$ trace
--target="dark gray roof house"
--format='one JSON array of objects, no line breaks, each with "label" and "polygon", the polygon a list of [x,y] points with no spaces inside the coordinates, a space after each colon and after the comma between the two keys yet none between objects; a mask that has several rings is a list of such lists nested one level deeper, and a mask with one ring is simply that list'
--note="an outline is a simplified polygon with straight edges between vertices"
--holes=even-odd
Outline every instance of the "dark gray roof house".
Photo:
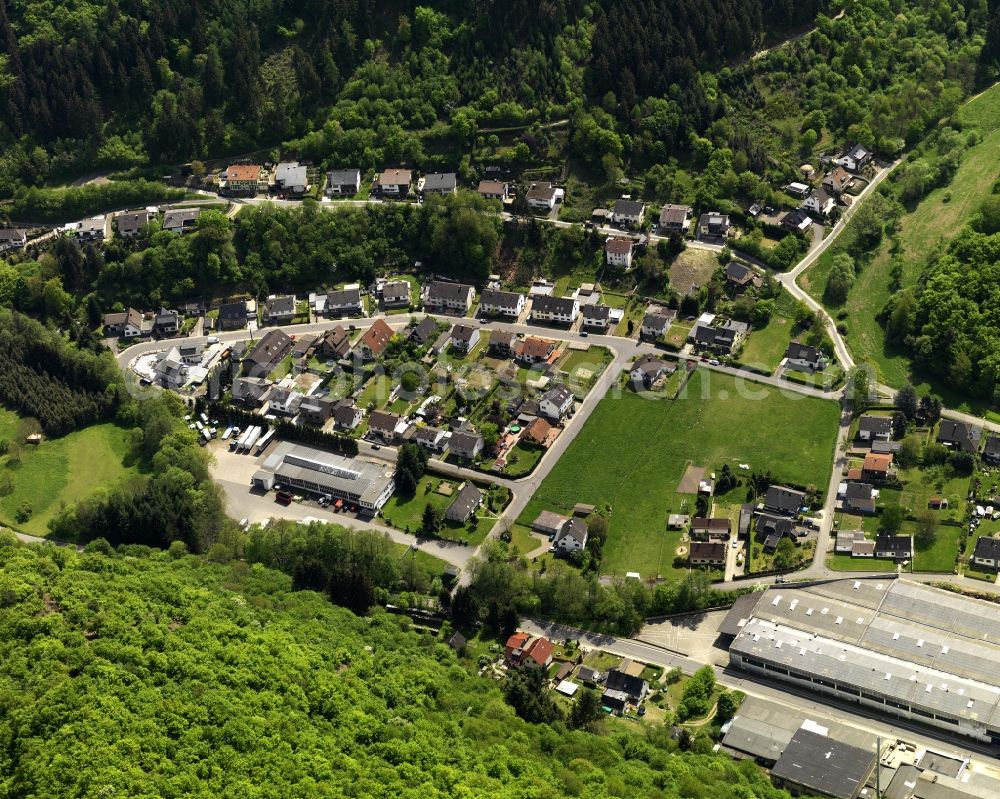
[{"label": "dark gray roof house", "polygon": [[949,447],[965,452],[974,453],[978,450],[982,429],[964,422],[947,419],[941,419],[937,441]]},{"label": "dark gray roof house", "polygon": [[430,173],[425,176],[423,186],[423,193],[454,193],[457,187],[457,178],[455,173]]},{"label": "dark gray roof house", "polygon": [[599,327],[606,328],[610,322],[611,307],[598,304],[587,304],[582,307],[581,311],[583,319],[583,325],[591,327]]},{"label": "dark gray roof house", "polygon": [[984,460],[992,464],[1000,463],[1000,435],[994,434],[990,434],[987,439],[982,453]]},{"label": "dark gray roof house", "polygon": [[280,329],[273,329],[265,333],[253,348],[244,358],[243,363],[249,374],[266,375],[272,371],[282,359],[289,355],[293,347],[293,340]]},{"label": "dark gray roof house", "polygon": [[864,437],[872,438],[881,437],[888,438],[892,433],[892,418],[888,416],[869,414],[863,414],[859,419],[859,433]]},{"label": "dark gray roof house", "polygon": [[121,213],[116,217],[116,227],[117,231],[120,236],[131,237],[139,234],[142,228],[148,224],[151,215],[146,211],[132,211]]},{"label": "dark gray roof house", "polygon": [[754,271],[747,266],[731,260],[727,265],[724,271],[726,282],[739,288],[743,288],[752,282],[755,275]]},{"label": "dark gray roof house", "polygon": [[608,672],[606,686],[610,690],[621,691],[629,696],[629,698],[635,702],[641,701],[645,696],[648,691],[648,683],[640,677],[630,675],[625,672],[618,669],[612,669]]},{"label": "dark gray roof house", "polygon": [[438,336],[438,324],[432,317],[426,317],[411,329],[408,337],[414,341],[421,345],[425,345]]},{"label": "dark gray roof house", "polygon": [[161,229],[177,233],[181,233],[195,228],[202,209],[200,208],[176,208],[165,211],[161,227]]},{"label": "dark gray roof house", "polygon": [[786,515],[795,515],[805,503],[805,496],[804,492],[780,485],[770,485],[766,493],[763,504],[765,509]]},{"label": "dark gray roof house", "polygon": [[247,308],[245,300],[221,305],[219,309],[218,320],[219,330],[232,329],[244,327],[247,323]]},{"label": "dark gray roof house", "polygon": [[718,325],[697,324],[689,336],[698,347],[705,348],[721,352],[730,352],[742,336],[746,334],[748,327],[745,323],[733,320],[728,320]]},{"label": "dark gray roof house", "polygon": [[483,438],[478,433],[472,432],[458,431],[460,432],[453,432],[449,441],[449,450],[451,454],[471,460],[476,457],[482,449],[484,444]]},{"label": "dark gray roof house", "polygon": [[870,483],[850,482],[846,485],[843,497],[843,510],[854,511],[862,513],[875,513],[875,489]]},{"label": "dark gray roof house", "polygon": [[458,523],[465,523],[482,502],[483,494],[471,481],[466,483],[446,510],[445,515],[446,520]]},{"label": "dark gray roof house", "polygon": [[791,341],[786,350],[785,357],[790,365],[800,366],[814,370],[819,368],[824,358],[824,354],[820,348],[804,344],[797,341]]},{"label": "dark gray roof house", "polygon": [[877,535],[875,541],[875,556],[881,558],[908,559],[913,556],[913,537],[910,535]]},{"label": "dark gray roof house", "polygon": [[265,316],[269,319],[273,320],[288,319],[295,315],[296,307],[296,299],[294,295],[282,295],[278,296],[272,296],[267,299],[265,305]]},{"label": "dark gray roof house", "polygon": [[772,777],[780,784],[799,792],[820,794],[840,799],[855,799],[875,768],[875,752],[844,743],[805,728],[799,728],[772,768]]},{"label": "dark gray roof house", "polygon": [[612,212],[615,217],[625,216],[628,217],[635,217],[641,215],[644,209],[644,203],[631,199],[621,198],[615,201]]}]

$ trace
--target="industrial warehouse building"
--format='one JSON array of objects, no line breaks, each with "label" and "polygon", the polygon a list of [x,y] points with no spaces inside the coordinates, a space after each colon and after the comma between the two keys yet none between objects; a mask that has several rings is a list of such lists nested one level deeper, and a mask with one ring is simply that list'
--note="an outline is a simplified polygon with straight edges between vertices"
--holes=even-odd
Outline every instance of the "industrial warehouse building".
[{"label": "industrial warehouse building", "polygon": [[359,460],[288,442],[282,442],[266,460],[252,478],[253,486],[267,490],[280,486],[308,491],[357,504],[362,509],[374,514],[388,501],[394,490],[394,467],[385,463]]},{"label": "industrial warehouse building", "polygon": [[735,636],[730,648],[731,665],[821,693],[995,745],[1000,743],[1000,616],[992,604],[900,579],[868,578],[839,580],[798,587],[780,585],[738,601],[721,626],[721,633]]}]

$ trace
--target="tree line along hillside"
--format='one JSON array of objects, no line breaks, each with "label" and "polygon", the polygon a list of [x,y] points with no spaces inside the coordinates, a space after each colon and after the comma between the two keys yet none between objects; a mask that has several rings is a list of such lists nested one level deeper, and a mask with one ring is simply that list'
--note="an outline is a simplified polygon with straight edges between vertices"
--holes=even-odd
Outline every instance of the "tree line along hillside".
[{"label": "tree line along hillside", "polygon": [[759,767],[712,754],[678,753],[666,727],[644,731],[615,724],[596,733],[569,730],[563,723],[529,724],[516,717],[495,683],[475,675],[475,663],[460,661],[436,634],[409,631],[409,621],[379,613],[365,619],[332,605],[313,591],[292,591],[290,577],[256,564],[213,565],[174,546],[169,553],[127,546],[118,553],[95,544],[90,551],[20,546],[6,533],[0,540],[0,701],[4,710],[0,724],[0,797],[140,796],[195,797],[437,797],[648,797],[652,799],[784,799]]},{"label": "tree line along hillside", "polygon": [[764,41],[809,24],[824,1],[730,0],[720,4],[698,0],[551,0],[540,5],[532,0],[430,0],[418,6],[399,0],[319,0],[314,3],[176,0],[150,4],[7,0],[0,4],[0,51],[4,80],[0,82],[0,140],[9,149],[0,165],[0,192],[97,165],[123,168],[150,160],[172,162],[278,144],[329,123],[346,138],[339,146],[358,156],[411,161],[421,155],[422,143],[407,132],[432,129],[461,140],[478,124],[510,124],[565,115],[573,106],[616,93],[628,108],[647,97],[669,97],[683,109],[684,125],[698,131],[723,111],[699,72],[745,57]]}]

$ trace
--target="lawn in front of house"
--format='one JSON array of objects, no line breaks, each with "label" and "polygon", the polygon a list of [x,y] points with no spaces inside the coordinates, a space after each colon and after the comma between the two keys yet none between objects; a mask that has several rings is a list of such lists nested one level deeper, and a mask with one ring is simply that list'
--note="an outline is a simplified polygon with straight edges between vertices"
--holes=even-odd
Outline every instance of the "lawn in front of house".
[{"label": "lawn in front of house", "polygon": [[739,358],[741,363],[773,373],[779,363],[784,357],[791,339],[794,320],[781,315],[775,314],[764,328],[754,327],[750,334]]},{"label": "lawn in front of house", "polygon": [[370,379],[365,385],[357,399],[356,403],[359,408],[366,409],[373,402],[376,408],[381,408],[387,403],[393,387],[393,382],[391,376],[384,374],[377,374]]},{"label": "lawn in front of house", "polygon": [[687,570],[673,569],[681,533],[665,530],[668,513],[693,512],[694,496],[677,494],[677,487],[689,462],[712,470],[745,462],[758,470],[771,472],[775,480],[826,488],[829,478],[839,414],[837,405],[830,401],[783,394],[771,388],[726,375],[696,370],[678,399],[654,401],[624,390],[604,397],[518,519],[528,526],[543,509],[568,514],[577,502],[613,507],[601,572],[617,576],[633,570],[648,578],[658,574],[677,577]]},{"label": "lawn in front of house", "polygon": [[[111,423],[92,425],[55,439],[44,438],[39,445],[15,444],[9,454],[3,457],[0,471],[5,487],[9,476],[11,491],[0,498],[0,522],[12,524],[28,533],[43,536],[48,533],[48,523],[64,506],[73,504],[102,488],[109,488],[138,473],[137,465],[126,463],[128,452],[128,431]],[[17,415],[2,409],[0,428],[5,433]],[[23,506],[30,508],[32,512],[26,521],[18,521],[18,510]]]},{"label": "lawn in front of house", "polygon": [[884,572],[890,573],[896,572],[897,568],[894,561],[887,559],[863,558],[854,558],[847,554],[835,554],[826,558],[826,566],[832,570],[839,571]]},{"label": "lawn in front of house", "polygon": [[916,524],[908,522],[904,522],[901,532],[905,534],[914,534],[916,551],[913,563],[913,571],[928,572],[953,573],[956,569],[956,560],[963,537],[963,527],[952,525],[938,525],[933,542],[930,546],[922,547],[916,533]]},{"label": "lawn in front of house", "polygon": [[966,499],[968,495],[971,477],[965,476],[955,476],[948,466],[942,465],[928,468],[913,467],[908,469],[897,469],[897,475],[902,486],[900,490],[884,487],[880,490],[879,505],[900,505],[912,515],[919,515],[928,509],[930,498],[934,496],[944,497],[948,499],[949,508],[932,511],[938,520],[951,520],[960,522],[964,520]]},{"label": "lawn in front of house", "polygon": [[[440,477],[432,474],[426,474],[421,479],[414,494],[408,497],[396,492],[382,508],[381,513],[384,520],[397,529],[417,534],[421,531],[425,507],[429,504],[442,515],[453,502],[462,484],[461,480]],[[476,523],[471,527],[467,524],[459,524],[443,521],[439,533],[442,537],[461,539],[474,546],[480,544],[497,521],[499,509],[492,511],[488,510],[488,497],[484,496],[483,503],[476,512]],[[440,492],[442,484],[450,485],[450,493]]]}]

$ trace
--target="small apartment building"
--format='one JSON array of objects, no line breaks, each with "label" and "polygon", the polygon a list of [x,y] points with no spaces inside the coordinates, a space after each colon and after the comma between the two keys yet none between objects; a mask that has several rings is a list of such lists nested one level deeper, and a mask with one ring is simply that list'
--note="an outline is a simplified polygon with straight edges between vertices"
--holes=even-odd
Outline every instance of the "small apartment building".
[{"label": "small apartment building", "polygon": [[481,314],[506,317],[515,320],[523,311],[526,301],[525,296],[519,292],[505,291],[497,289],[485,288],[481,295],[479,310]]},{"label": "small apartment building", "polygon": [[433,281],[425,288],[424,299],[425,309],[430,311],[447,312],[464,316],[469,310],[474,302],[475,290],[473,286],[465,284],[440,281]]},{"label": "small apartment building", "polygon": [[219,180],[220,192],[228,196],[238,196],[255,197],[258,193],[267,191],[267,183],[263,167],[259,165],[230,165],[225,171],[220,174]]},{"label": "small apartment building", "polygon": [[574,298],[560,297],[541,295],[533,299],[531,314],[532,321],[539,321],[570,325],[575,321],[580,311],[579,301]]},{"label": "small apartment building", "polygon": [[622,267],[627,269],[631,267],[633,259],[634,247],[634,242],[631,238],[625,237],[609,237],[606,242],[605,248],[606,256],[606,261],[607,265]]}]

